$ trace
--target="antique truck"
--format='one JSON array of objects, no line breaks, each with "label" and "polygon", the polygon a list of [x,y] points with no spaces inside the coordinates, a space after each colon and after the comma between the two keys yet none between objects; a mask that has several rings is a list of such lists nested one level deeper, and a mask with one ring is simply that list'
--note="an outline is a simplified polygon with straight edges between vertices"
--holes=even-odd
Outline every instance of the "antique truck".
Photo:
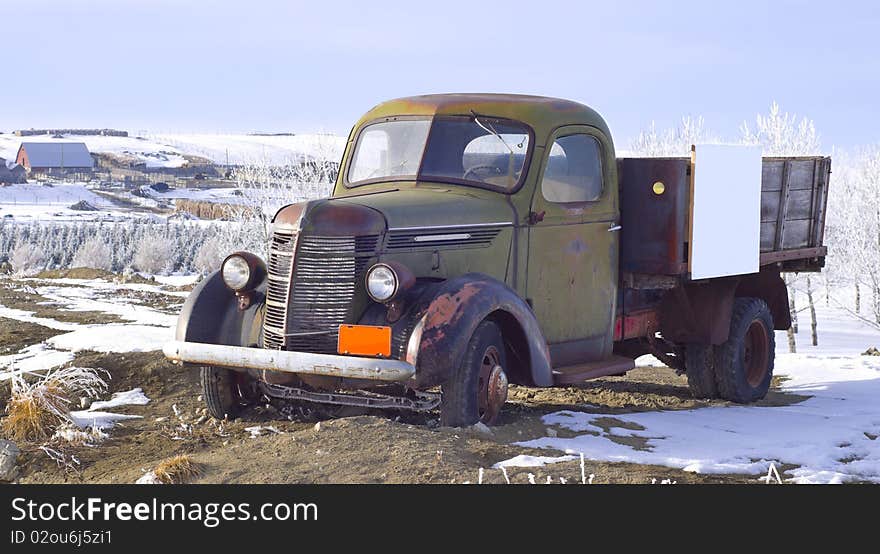
[{"label": "antique truck", "polygon": [[774,365],[774,331],[790,327],[788,293],[780,272],[820,271],[826,255],[823,239],[830,161],[828,157],[762,158],[758,148],[699,145],[681,158],[617,158],[609,129],[596,111],[572,101],[523,95],[451,94],[411,97],[379,104],[351,129],[331,198],[285,206],[274,215],[267,259],[236,251],[192,291],[181,312],[174,341],[163,349],[170,360],[200,368],[205,402],[215,418],[232,417],[256,393],[287,400],[379,408],[439,410],[442,424],[454,426],[494,422],[507,398],[508,382],[529,387],[569,386],[596,377],[623,374],[634,367],[634,358],[649,353],[686,376],[694,396],[748,403],[763,398],[769,389]]}]

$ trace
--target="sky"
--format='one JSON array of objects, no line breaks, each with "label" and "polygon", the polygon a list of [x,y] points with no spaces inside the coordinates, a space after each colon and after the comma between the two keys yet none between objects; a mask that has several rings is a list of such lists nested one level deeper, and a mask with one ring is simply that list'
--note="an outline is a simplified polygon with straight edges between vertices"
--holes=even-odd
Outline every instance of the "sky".
[{"label": "sky", "polygon": [[115,127],[135,132],[330,132],[345,134],[360,115],[382,100],[417,94],[445,92],[503,92],[536,94],[577,100],[596,109],[607,119],[618,146],[623,148],[654,120],[659,128],[674,126],[683,115],[704,116],[707,128],[720,138],[735,138],[743,121],[751,122],[776,99],[785,111],[814,119],[825,149],[880,142],[880,4],[868,1],[807,2],[794,0],[721,2],[577,1],[480,1],[216,0],[0,0],[4,15],[1,43],[7,49],[0,87],[0,130],[49,127]]}]

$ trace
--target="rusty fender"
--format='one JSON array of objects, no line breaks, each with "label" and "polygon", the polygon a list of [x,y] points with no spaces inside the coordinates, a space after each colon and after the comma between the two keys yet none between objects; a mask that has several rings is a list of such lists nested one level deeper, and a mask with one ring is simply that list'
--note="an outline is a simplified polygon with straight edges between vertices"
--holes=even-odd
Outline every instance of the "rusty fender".
[{"label": "rusty fender", "polygon": [[441,384],[449,378],[453,368],[460,366],[466,348],[476,327],[487,317],[491,317],[501,327],[508,349],[509,378],[511,382],[549,387],[553,382],[549,350],[538,323],[530,307],[512,290],[503,283],[484,274],[470,273],[445,281],[433,290],[434,296],[428,305],[421,322],[421,337],[416,366],[416,388],[424,388]]},{"label": "rusty fender", "polygon": [[257,346],[266,287],[265,277],[251,293],[250,306],[244,310],[239,310],[239,300],[233,292],[226,287],[218,270],[212,273],[198,284],[189,295],[179,315],[176,330],[176,341],[242,346]]}]

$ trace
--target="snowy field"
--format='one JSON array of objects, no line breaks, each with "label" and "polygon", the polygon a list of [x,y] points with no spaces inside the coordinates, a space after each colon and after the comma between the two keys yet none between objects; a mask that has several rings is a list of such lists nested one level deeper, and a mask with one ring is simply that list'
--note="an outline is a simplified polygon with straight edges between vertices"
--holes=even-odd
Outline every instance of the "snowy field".
[{"label": "snowy field", "polygon": [[[98,194],[82,183],[59,183],[48,186],[34,183],[9,185],[0,187],[0,217],[23,223],[38,221],[67,222],[90,221],[118,221],[136,218],[150,217],[148,213],[140,212],[133,215],[131,211],[122,209],[108,197]],[[95,210],[77,210],[70,207],[83,201]]]},{"label": "snowy field", "polygon": [[97,312],[118,316],[125,322],[105,324],[84,324],[58,321],[53,319],[35,316],[33,312],[0,306],[0,317],[39,324],[52,329],[66,331],[41,343],[29,346],[16,353],[0,356],[0,380],[7,380],[17,373],[33,373],[57,367],[74,360],[74,353],[85,350],[120,353],[161,350],[163,344],[173,339],[173,331],[177,318],[175,314],[157,310],[137,300],[136,296],[124,293],[139,292],[162,295],[178,299],[181,306],[188,293],[166,290],[161,283],[177,286],[193,282],[196,276],[159,277],[158,285],[110,282],[100,279],[54,279],[55,285],[45,285],[43,281],[24,279],[22,283],[34,282],[36,286],[24,285],[26,291],[38,294],[62,310]]},{"label": "snowy field", "polygon": [[174,168],[182,166],[186,161],[185,155],[206,158],[217,164],[232,164],[267,163],[280,166],[312,155],[334,160],[340,159],[346,138],[327,134],[308,134],[289,136],[270,136],[235,134],[158,134],[141,137],[121,137],[78,135],[65,135],[65,139],[52,139],[44,136],[20,137],[10,134],[0,134],[0,157],[15,161],[18,149],[22,141],[35,142],[41,141],[68,140],[83,141],[92,153],[110,154],[145,163],[148,168]]},{"label": "snowy field", "polygon": [[305,156],[319,156],[326,159],[335,160],[340,159],[345,145],[346,137],[327,134],[308,134],[289,136],[276,136],[225,134],[157,134],[146,137],[152,143],[171,146],[181,152],[206,158],[218,164],[231,164],[236,165],[267,162],[271,165],[283,165],[300,159]]},{"label": "snowy field", "polygon": [[[798,338],[798,354],[789,354],[786,332],[776,332],[776,375],[786,377],[782,391],[811,397],[804,401],[786,406],[767,407],[730,405],[689,410],[631,413],[586,413],[573,410],[560,411],[543,416],[545,425],[577,433],[569,438],[550,436],[518,443],[523,446],[562,451],[566,456],[519,457],[497,464],[507,466],[537,466],[570,460],[582,453],[586,459],[660,465],[700,473],[726,473],[766,475],[771,464],[797,466],[782,474],[782,478],[797,483],[838,483],[854,481],[880,482],[880,356],[860,355],[870,347],[880,347],[880,330],[859,321],[841,309],[817,304],[819,347],[810,346],[809,324],[802,314]],[[612,440],[619,437],[642,439],[646,447],[638,449]],[[594,423],[601,418],[619,421],[618,426],[604,429]]]},{"label": "snowy field", "polygon": [[[171,189],[165,192],[158,192],[147,186],[142,187],[143,195],[135,195],[128,191],[118,190],[99,192],[86,183],[66,183],[54,182],[49,186],[37,183],[17,184],[0,187],[0,218],[5,217],[19,223],[28,223],[37,221],[61,223],[72,222],[145,220],[162,221],[172,214],[171,207],[175,200],[181,199],[239,204],[246,200],[236,188],[185,189]],[[87,203],[94,210],[79,210],[70,208],[81,202]]]}]

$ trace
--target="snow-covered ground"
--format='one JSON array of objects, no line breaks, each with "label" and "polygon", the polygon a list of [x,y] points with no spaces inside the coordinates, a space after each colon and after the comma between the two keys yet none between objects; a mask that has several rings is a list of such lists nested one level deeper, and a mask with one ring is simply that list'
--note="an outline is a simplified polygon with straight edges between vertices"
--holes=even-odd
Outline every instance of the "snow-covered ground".
[{"label": "snow-covered ground", "polygon": [[[99,221],[112,222],[136,219],[159,220],[159,216],[145,211],[125,209],[114,203],[110,197],[97,193],[84,183],[68,183],[54,182],[50,185],[32,182],[27,184],[19,184],[0,186],[0,217],[19,223],[27,223],[38,221],[62,223],[73,222],[92,222]],[[156,199],[139,197],[121,191],[113,194],[121,200],[133,203],[145,208],[157,207],[158,203]],[[92,209],[83,210],[71,209],[72,206],[81,202],[87,203]]]},{"label": "snow-covered ground", "polygon": [[[49,318],[34,316],[32,312],[0,306],[0,317],[35,323],[66,332],[55,336],[42,343],[29,346],[16,353],[0,357],[0,380],[8,379],[16,373],[41,371],[62,365],[74,359],[74,353],[83,350],[121,353],[160,350],[164,343],[172,339],[177,316],[154,309],[132,298],[130,292],[141,292],[164,295],[183,302],[188,293],[167,290],[158,285],[114,283],[102,280],[57,279],[58,285],[40,285],[32,288],[36,293],[46,298],[48,302],[70,311],[95,311],[117,316],[126,322],[120,323],[96,324],[83,324],[57,321]],[[186,275],[162,278],[169,284],[175,286],[192,282],[194,278]]]},{"label": "snow-covered ground", "polygon": [[[766,475],[771,464],[797,466],[782,476],[796,483],[837,483],[851,481],[880,481],[880,357],[860,355],[871,346],[880,347],[880,330],[859,321],[842,309],[822,304],[817,306],[819,346],[810,346],[809,324],[802,312],[798,340],[798,354],[789,354],[786,332],[776,333],[776,375],[788,377],[782,391],[811,397],[805,401],[785,406],[770,407],[730,405],[689,410],[633,413],[587,413],[569,410],[548,414],[543,419],[548,426],[557,426],[576,433],[572,438],[546,437],[520,443],[524,446],[550,449],[565,452],[567,456],[541,458],[525,457],[504,461],[500,465],[542,465],[571,459],[571,455],[583,453],[587,459],[653,464],[702,473],[737,473]],[[611,440],[617,437],[635,437],[647,446],[639,449]],[[604,428],[594,423],[600,418],[619,421],[618,427]]]},{"label": "snow-covered ground", "polygon": [[346,137],[326,134],[308,134],[289,136],[241,135],[235,134],[157,134],[146,137],[152,142],[170,146],[188,154],[207,158],[218,164],[243,164],[265,162],[276,165],[284,165],[304,157],[319,156],[327,159],[336,160],[340,159],[345,145]]},{"label": "snow-covered ground", "polygon": [[55,139],[45,136],[21,137],[10,134],[0,134],[0,157],[15,160],[21,141],[34,142],[60,140],[72,140],[84,142],[90,152],[116,155],[145,163],[148,168],[168,167],[172,169],[186,164],[185,155],[206,158],[217,164],[241,164],[266,162],[277,165],[286,164],[304,157],[319,156],[334,160],[340,159],[347,138],[328,134],[308,134],[289,136],[273,136],[234,134],[158,134],[141,137],[124,137],[77,135],[66,135],[64,139]]}]

